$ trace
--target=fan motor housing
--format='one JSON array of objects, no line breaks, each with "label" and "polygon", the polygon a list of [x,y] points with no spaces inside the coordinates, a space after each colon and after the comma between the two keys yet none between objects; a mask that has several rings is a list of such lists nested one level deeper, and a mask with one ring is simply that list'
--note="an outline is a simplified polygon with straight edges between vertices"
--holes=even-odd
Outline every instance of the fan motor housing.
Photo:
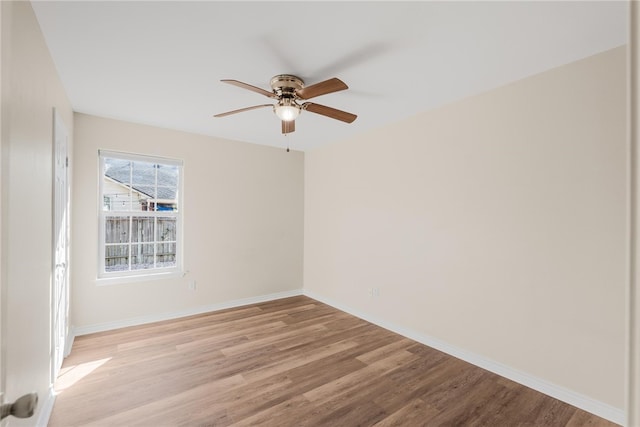
[{"label": "fan motor housing", "polygon": [[295,96],[295,91],[304,88],[304,81],[298,77],[293,75],[284,74],[280,75],[276,75],[271,79],[270,84],[273,90],[279,95],[288,95]]}]

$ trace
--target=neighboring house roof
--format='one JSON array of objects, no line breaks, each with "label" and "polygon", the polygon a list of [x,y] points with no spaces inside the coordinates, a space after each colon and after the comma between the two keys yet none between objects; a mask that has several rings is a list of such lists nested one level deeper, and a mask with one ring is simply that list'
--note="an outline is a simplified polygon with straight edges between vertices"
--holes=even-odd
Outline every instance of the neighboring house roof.
[{"label": "neighboring house roof", "polygon": [[[174,200],[176,196],[178,184],[178,172],[176,167],[161,165],[157,165],[150,163],[108,158],[105,163],[105,175],[115,181],[124,185],[128,185],[133,181],[131,187],[137,191],[146,195],[150,198]],[[155,186],[156,173],[157,171],[157,187]],[[157,195],[154,193],[157,188]]]}]

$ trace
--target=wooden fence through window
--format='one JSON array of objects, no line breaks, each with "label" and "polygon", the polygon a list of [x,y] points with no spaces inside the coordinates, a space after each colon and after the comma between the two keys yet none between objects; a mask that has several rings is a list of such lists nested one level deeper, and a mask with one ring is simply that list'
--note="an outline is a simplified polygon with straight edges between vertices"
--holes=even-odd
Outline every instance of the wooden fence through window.
[{"label": "wooden fence through window", "polygon": [[114,216],[105,218],[105,271],[125,271],[129,269],[129,258],[131,258],[131,269],[136,270],[153,268],[155,258],[155,267],[159,268],[176,266],[176,218],[170,217],[142,217],[134,216],[130,217]]}]

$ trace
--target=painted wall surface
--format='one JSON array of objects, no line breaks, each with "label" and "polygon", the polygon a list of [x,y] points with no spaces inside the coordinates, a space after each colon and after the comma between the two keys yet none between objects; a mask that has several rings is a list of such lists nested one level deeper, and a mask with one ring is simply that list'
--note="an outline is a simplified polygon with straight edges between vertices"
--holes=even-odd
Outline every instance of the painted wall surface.
[{"label": "painted wall surface", "polygon": [[[617,408],[623,408],[624,393],[626,228],[627,195],[625,49],[621,47],[437,109],[337,144],[305,153],[305,289],[339,304],[442,341]],[[367,288],[379,288],[380,297],[368,297]]]},{"label": "painted wall surface", "polygon": [[[3,314],[4,361],[6,365],[6,401],[12,401],[23,394],[36,391],[41,399],[36,411],[40,412],[46,403],[50,385],[51,285],[52,261],[53,107],[60,113],[68,131],[72,133],[73,119],[71,107],[57,74],[29,2],[1,2],[2,15],[2,260]],[[33,418],[26,420],[11,419],[11,425],[33,425],[40,414],[36,413]]]},{"label": "painted wall surface", "polygon": [[[81,114],[75,114],[75,162],[73,188],[75,196],[73,215],[74,243],[72,277],[75,285],[73,290],[72,323],[79,328],[105,324],[147,316],[155,316],[192,310],[215,304],[302,288],[304,157],[303,153],[197,135]],[[98,260],[98,149],[151,155],[184,160],[183,211],[184,232],[183,237],[185,277],[104,285],[96,283]],[[189,290],[188,283],[196,280],[196,292]]]}]

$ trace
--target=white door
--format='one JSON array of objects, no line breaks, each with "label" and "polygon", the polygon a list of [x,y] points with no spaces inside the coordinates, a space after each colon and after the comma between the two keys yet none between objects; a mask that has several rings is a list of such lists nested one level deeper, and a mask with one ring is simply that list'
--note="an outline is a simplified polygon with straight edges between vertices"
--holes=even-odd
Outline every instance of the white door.
[{"label": "white door", "polygon": [[67,149],[68,133],[58,113],[54,111],[54,221],[53,228],[54,232],[53,239],[54,244],[53,277],[53,308],[52,312],[53,318],[52,327],[52,383],[56,379],[63,361],[67,339],[68,309],[69,292],[68,285],[68,221],[69,207],[68,164]]}]

